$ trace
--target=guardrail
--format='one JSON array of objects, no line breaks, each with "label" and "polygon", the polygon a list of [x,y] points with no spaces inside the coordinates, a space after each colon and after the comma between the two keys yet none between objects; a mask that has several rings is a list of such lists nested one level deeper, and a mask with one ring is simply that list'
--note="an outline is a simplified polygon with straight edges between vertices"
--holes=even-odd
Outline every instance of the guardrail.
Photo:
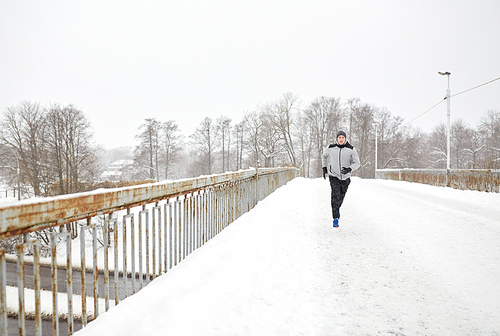
[{"label": "guardrail", "polygon": [[[34,334],[41,335],[41,319],[52,319],[53,335],[59,335],[59,319],[67,321],[69,336],[74,333],[76,319],[83,326],[113,305],[138,291],[156,277],[165,273],[276,189],[299,175],[299,170],[295,168],[262,168],[163,183],[157,183],[32,200],[28,200],[0,206],[0,239],[18,240],[15,255],[10,255],[0,248],[0,335],[8,335],[8,317],[17,317],[19,335],[26,335],[26,318],[35,319]],[[8,285],[6,266],[9,262],[17,263],[17,286]],[[49,286],[40,275],[42,265],[50,267],[51,279]],[[58,277],[64,276],[65,289],[59,287]],[[29,274],[25,272],[26,264],[33,264],[33,272]],[[93,286],[88,289],[89,275]]]},{"label": "guardrail", "polygon": [[448,172],[446,169],[439,169],[435,170],[427,169],[382,169],[375,172],[376,178],[383,179],[387,179],[412,182],[427,184],[438,186],[449,186],[456,189],[465,190],[474,190],[490,192],[500,192],[500,170],[467,170],[463,169],[459,170],[453,169]]}]

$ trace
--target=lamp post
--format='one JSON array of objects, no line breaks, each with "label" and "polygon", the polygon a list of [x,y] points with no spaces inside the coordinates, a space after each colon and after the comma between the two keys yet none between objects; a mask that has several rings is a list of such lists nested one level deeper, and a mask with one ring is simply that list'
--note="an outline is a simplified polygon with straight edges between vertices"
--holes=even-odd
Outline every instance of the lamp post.
[{"label": "lamp post", "polygon": [[448,79],[448,84],[446,93],[447,107],[447,169],[446,180],[446,184],[449,188],[450,184],[450,131],[450,113],[451,115],[450,108],[450,77],[451,73],[449,72],[438,72],[438,74],[442,75],[446,75]]}]

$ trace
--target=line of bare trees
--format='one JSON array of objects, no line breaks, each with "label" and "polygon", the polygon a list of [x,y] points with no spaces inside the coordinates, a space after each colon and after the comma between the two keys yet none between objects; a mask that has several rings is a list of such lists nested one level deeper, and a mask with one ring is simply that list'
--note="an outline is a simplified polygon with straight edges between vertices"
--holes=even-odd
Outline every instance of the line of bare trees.
[{"label": "line of bare trees", "polygon": [[[428,134],[405,124],[401,117],[392,115],[390,111],[363,102],[358,98],[343,100],[333,97],[318,97],[306,105],[302,105],[296,95],[286,92],[276,100],[257,106],[255,110],[247,112],[241,120],[236,122],[226,115],[216,119],[204,118],[193,133],[185,138],[174,120],[161,121],[148,117],[139,128],[136,137],[138,144],[133,151],[132,164],[126,167],[126,178],[134,180],[155,180],[174,179],[219,173],[252,167],[267,167],[293,165],[301,169],[303,176],[318,177],[321,172],[321,155],[325,147],[334,142],[338,130],[346,130],[349,142],[357,148],[363,166],[356,173],[362,177],[374,177],[375,134],[378,133],[378,168],[446,168],[446,126],[441,122]],[[102,179],[101,152],[92,142],[93,130],[84,113],[72,105],[62,106],[55,104],[45,107],[37,103],[22,102],[5,110],[0,120],[0,174],[14,187],[20,182],[24,197],[64,194],[88,190],[90,185]],[[500,169],[500,111],[485,111],[477,128],[472,128],[460,119],[453,121],[451,131],[451,167],[462,169]]]},{"label": "line of bare trees", "polygon": [[[339,98],[329,97],[318,97],[305,106],[301,106],[298,97],[290,93],[285,93],[275,101],[260,105],[253,111],[247,112],[240,122],[235,123],[225,115],[213,120],[208,117],[201,121],[195,132],[186,140],[175,136],[175,160],[161,161],[184,167],[173,172],[172,178],[187,177],[224,172],[249,167],[265,166],[269,167],[291,165],[301,168],[303,175],[309,177],[319,177],[321,172],[321,155],[325,147],[334,141],[338,129],[348,133],[348,141],[357,148],[363,167],[356,173],[362,177],[374,177],[375,134],[378,133],[378,169],[395,168],[446,168],[446,128],[443,123],[439,124],[428,134],[405,124],[403,118],[393,115],[385,108],[380,108],[363,102],[358,98],[343,101]],[[476,129],[470,127],[461,119],[454,120],[451,130],[451,167],[459,169],[500,169],[500,111],[486,111]],[[149,173],[161,171],[152,158],[161,157],[161,145],[156,152],[143,155],[143,160],[135,165],[153,167]],[[149,150],[149,140],[140,133],[141,144],[136,149]],[[151,123],[151,119],[146,119],[142,132]]]}]

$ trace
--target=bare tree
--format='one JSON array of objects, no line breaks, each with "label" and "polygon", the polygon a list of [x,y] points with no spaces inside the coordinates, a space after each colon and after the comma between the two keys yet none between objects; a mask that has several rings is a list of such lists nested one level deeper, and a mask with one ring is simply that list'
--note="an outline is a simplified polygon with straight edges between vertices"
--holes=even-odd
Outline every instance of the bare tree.
[{"label": "bare tree", "polygon": [[405,132],[405,128],[402,126],[403,120],[402,118],[393,116],[387,109],[383,108],[381,109],[375,109],[375,117],[378,130],[378,146],[379,150],[377,159],[380,164],[378,168],[400,168],[407,167],[407,158],[405,154],[407,148],[410,143],[410,136]]},{"label": "bare tree", "polygon": [[277,131],[284,145],[284,148],[292,165],[296,166],[296,157],[293,138],[293,131],[295,114],[297,113],[298,106],[298,97],[289,92],[287,92],[271,107],[267,109],[267,115],[272,125]]},{"label": "bare tree", "polygon": [[284,163],[289,163],[289,156],[286,155],[285,147],[279,129],[272,119],[274,115],[273,106],[271,105],[263,105],[259,114],[260,120],[260,132],[258,140],[259,144],[260,156],[264,158],[264,162],[259,162],[266,167],[274,167],[277,160],[279,164]]},{"label": "bare tree", "polygon": [[33,103],[25,101],[16,106],[7,108],[1,124],[1,140],[13,153],[21,168],[21,178],[29,184],[35,196],[41,196],[47,186],[43,184],[45,169],[45,151],[46,149],[45,136],[46,125],[45,120],[45,110],[37,103]]},{"label": "bare tree", "polygon": [[135,137],[140,140],[140,144],[134,149],[134,165],[138,170],[139,172],[148,171],[147,178],[159,180],[159,163],[160,141],[160,135],[161,123],[154,118],[147,118],[144,123],[139,127],[140,133]]},{"label": "bare tree", "polygon": [[220,142],[222,158],[222,172],[229,171],[229,161],[231,138],[231,118],[224,116],[222,116],[217,119],[216,123],[217,131],[220,138]]},{"label": "bare tree", "polygon": [[403,165],[400,167],[407,168],[425,168],[427,162],[428,152],[426,149],[426,143],[427,135],[423,133],[420,129],[414,129],[403,127],[402,139],[403,149],[400,155]]},{"label": "bare tree", "polygon": [[348,134],[352,134],[353,130],[353,124],[355,124],[354,116],[356,112],[360,107],[362,104],[360,98],[351,98],[347,100],[346,115],[347,113],[347,121],[346,125],[348,130]]},{"label": "bare tree", "polygon": [[215,152],[218,138],[217,129],[211,118],[206,117],[200,124],[196,130],[191,136],[193,147],[198,155],[198,159],[195,163],[196,168],[195,171],[200,174],[207,174],[209,175],[213,173],[213,167],[215,159]]},{"label": "bare tree", "polygon": [[300,167],[302,176],[309,177],[318,176],[318,174],[312,175],[310,170],[312,157],[316,152],[315,148],[313,133],[311,124],[307,122],[307,117],[303,114],[299,114],[298,119],[297,135],[297,139],[299,154],[301,162]]},{"label": "bare tree", "polygon": [[178,155],[181,149],[181,138],[178,132],[178,125],[174,120],[170,120],[161,124],[161,133],[160,140],[162,149],[161,152],[162,161],[164,169],[165,179],[169,178],[171,169],[174,163],[177,163]]},{"label": "bare tree", "polygon": [[244,122],[246,126],[246,133],[245,137],[248,150],[248,158],[251,166],[258,167],[260,161],[259,158],[261,154],[261,136],[263,125],[263,119],[260,114],[255,111],[247,113],[244,118]]},{"label": "bare tree", "polygon": [[243,158],[244,142],[245,126],[245,122],[244,120],[234,126],[233,130],[233,134],[236,141],[235,157],[236,161],[236,170],[242,169],[243,167]]},{"label": "bare tree", "polygon": [[447,135],[445,123],[441,123],[434,128],[429,137],[429,142],[428,147],[430,148],[429,161],[429,166],[432,168],[446,169],[447,153]]},{"label": "bare tree", "polygon": [[498,169],[500,166],[500,111],[496,110],[489,110],[482,116],[479,127],[479,130],[482,135],[484,139],[483,141],[486,147],[485,156],[483,160],[484,162],[484,168],[494,169]]},{"label": "bare tree", "polygon": [[467,155],[468,159],[466,163],[466,167],[469,166],[469,168],[474,169],[480,168],[480,157],[486,147],[484,140],[480,133],[472,130],[470,141],[470,147],[464,149],[465,155]]},{"label": "bare tree", "polygon": [[472,138],[473,130],[461,119],[457,119],[452,123],[450,132],[451,142],[450,154],[454,154],[450,158],[454,165],[450,168],[459,169],[465,169],[467,165],[470,165],[472,161],[471,153],[472,147]]},{"label": "bare tree", "polygon": [[371,140],[374,139],[375,109],[371,106],[367,104],[356,105],[352,111],[350,118],[352,123],[350,127],[351,129],[351,133],[350,138],[356,143],[352,143],[357,149],[362,166],[359,170],[358,175],[362,177],[366,177],[372,174],[373,169],[367,169],[367,165],[370,163],[369,158],[373,159],[374,149],[374,142]]},{"label": "bare tree", "polygon": [[93,135],[91,127],[83,112],[71,105],[63,107],[54,104],[49,110],[47,114],[47,135],[48,157],[51,163],[51,168],[53,179],[57,180],[58,190],[55,194],[64,194],[77,192],[86,189],[81,184],[83,180],[87,182],[93,182],[97,178],[98,162],[98,158],[95,154],[96,151],[91,142]]}]

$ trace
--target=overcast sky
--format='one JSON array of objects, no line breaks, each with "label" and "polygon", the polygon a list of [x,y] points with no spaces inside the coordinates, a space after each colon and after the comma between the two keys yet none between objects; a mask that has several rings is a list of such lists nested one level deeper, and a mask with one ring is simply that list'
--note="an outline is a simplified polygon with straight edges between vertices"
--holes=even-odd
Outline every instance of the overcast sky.
[{"label": "overcast sky", "polygon": [[[446,94],[447,80],[437,71],[450,71],[451,94],[455,94],[500,76],[500,0],[327,0],[281,1],[263,0],[241,1],[234,0],[130,1],[46,1],[0,0],[0,112],[25,100],[48,105],[52,103],[63,105],[72,104],[84,112],[93,126],[96,142],[108,148],[135,144],[134,136],[144,119],[153,117],[161,121],[176,119],[183,134],[190,135],[205,117],[230,116],[235,123],[240,121],[245,112],[255,110],[259,104],[277,100],[287,91],[298,96],[304,107],[318,96],[338,97],[344,100],[358,96],[363,102],[385,108],[409,121],[443,99]],[[500,79],[488,85],[452,98],[451,103],[452,121],[461,118],[474,128],[486,110],[500,110]],[[426,131],[446,120],[446,106],[444,102],[411,124]]]}]

